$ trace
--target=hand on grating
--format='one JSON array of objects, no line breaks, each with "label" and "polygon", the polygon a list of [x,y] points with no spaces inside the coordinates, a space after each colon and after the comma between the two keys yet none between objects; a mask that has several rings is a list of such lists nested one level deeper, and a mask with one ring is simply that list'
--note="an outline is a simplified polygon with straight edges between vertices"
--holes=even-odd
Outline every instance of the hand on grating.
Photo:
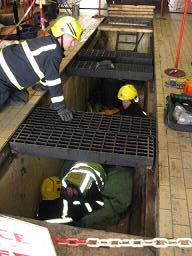
[{"label": "hand on grating", "polygon": [[68,108],[64,107],[60,109],[57,111],[57,112],[60,117],[62,121],[67,121],[68,122],[72,120],[73,118],[73,114],[72,113]]}]

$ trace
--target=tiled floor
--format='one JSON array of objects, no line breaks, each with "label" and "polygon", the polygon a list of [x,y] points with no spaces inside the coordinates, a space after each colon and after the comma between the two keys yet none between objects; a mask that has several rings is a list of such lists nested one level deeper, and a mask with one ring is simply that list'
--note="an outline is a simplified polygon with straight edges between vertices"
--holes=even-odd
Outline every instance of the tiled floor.
[{"label": "tiled floor", "polygon": [[[185,132],[180,132],[174,131],[166,127],[164,123],[164,107],[166,103],[166,96],[172,93],[182,93],[182,91],[177,89],[167,88],[164,83],[170,78],[163,73],[165,69],[174,67],[181,23],[182,15],[176,15],[170,14],[161,19],[155,19],[154,24],[155,50],[156,88],[157,108],[158,136],[159,166],[159,195],[158,208],[159,218],[157,226],[158,226],[158,235],[161,237],[175,238],[182,237],[191,237],[192,233],[192,163],[191,159],[192,147],[192,134]],[[192,17],[188,16],[186,21],[182,47],[179,63],[179,68],[184,70],[187,75],[191,75],[192,71],[191,60],[192,62],[192,47],[191,43],[192,37],[192,32],[191,27],[192,21]],[[164,256],[173,255],[192,255],[192,249],[183,249],[185,250],[169,248],[171,249],[164,249],[159,253]]]}]

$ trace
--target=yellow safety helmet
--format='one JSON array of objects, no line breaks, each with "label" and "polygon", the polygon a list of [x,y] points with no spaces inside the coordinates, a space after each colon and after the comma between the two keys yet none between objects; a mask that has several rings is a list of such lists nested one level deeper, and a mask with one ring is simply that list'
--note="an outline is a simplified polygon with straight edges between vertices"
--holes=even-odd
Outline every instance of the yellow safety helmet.
[{"label": "yellow safety helmet", "polygon": [[55,176],[53,176],[46,178],[42,183],[41,187],[41,191],[42,199],[45,200],[52,200],[56,199],[60,197],[61,188],[62,184],[60,179],[59,178]]},{"label": "yellow safety helmet", "polygon": [[137,102],[138,102],[138,94],[136,88],[133,86],[135,85],[129,84],[122,86],[119,91],[117,96],[119,100],[133,100]]},{"label": "yellow safety helmet", "polygon": [[59,18],[51,28],[52,33],[54,37],[59,37],[65,34],[69,34],[70,35],[74,38],[79,41],[81,37],[83,30],[81,26],[77,20],[73,17],[69,16],[65,16],[60,18]]}]

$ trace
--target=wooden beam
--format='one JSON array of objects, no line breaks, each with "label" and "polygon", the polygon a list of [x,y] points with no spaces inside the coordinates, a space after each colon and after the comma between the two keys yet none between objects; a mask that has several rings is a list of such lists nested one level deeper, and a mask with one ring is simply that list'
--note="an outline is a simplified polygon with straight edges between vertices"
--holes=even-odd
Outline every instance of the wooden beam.
[{"label": "wooden beam", "polygon": [[138,27],[139,26],[135,27],[128,26],[108,25],[101,25],[97,28],[101,31],[105,31],[118,32],[116,31],[121,32],[131,32],[152,33],[153,31],[153,29],[152,28],[148,28]]},{"label": "wooden beam", "polygon": [[143,13],[144,14],[154,14],[154,12],[149,10],[150,11],[140,10],[109,10],[108,13],[135,13],[138,14],[136,13],[141,14]]},{"label": "wooden beam", "polygon": [[128,14],[121,14],[123,15],[119,14],[111,14],[107,16],[110,17],[119,17],[134,18],[140,18],[153,19],[153,15],[138,15],[132,14],[126,15]]},{"label": "wooden beam", "polygon": [[131,8],[140,9],[154,9],[157,7],[150,5],[119,5],[113,4],[115,5],[110,5],[108,9],[111,9],[109,8],[114,9],[112,8],[127,9]]}]

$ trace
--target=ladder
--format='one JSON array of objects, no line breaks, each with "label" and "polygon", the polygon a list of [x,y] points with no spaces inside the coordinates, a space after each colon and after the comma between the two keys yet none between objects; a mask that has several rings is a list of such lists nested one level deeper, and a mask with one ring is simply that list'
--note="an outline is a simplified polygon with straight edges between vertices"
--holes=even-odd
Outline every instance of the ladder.
[{"label": "ladder", "polygon": [[[139,36],[140,33],[139,32],[119,32],[117,31],[116,41],[115,50],[118,51],[119,49],[119,44],[130,44],[128,45],[132,44],[134,47],[132,51],[137,52],[138,48],[138,46],[140,42],[144,35],[144,33],[141,33],[141,35]],[[134,40],[133,41],[129,41],[128,38],[130,36],[134,37]],[[122,37],[120,36],[124,36],[124,40],[120,38]]]},{"label": "ladder", "polygon": [[69,4],[67,0],[58,0],[58,8],[60,9],[64,9],[68,15],[72,15],[72,9]]}]

